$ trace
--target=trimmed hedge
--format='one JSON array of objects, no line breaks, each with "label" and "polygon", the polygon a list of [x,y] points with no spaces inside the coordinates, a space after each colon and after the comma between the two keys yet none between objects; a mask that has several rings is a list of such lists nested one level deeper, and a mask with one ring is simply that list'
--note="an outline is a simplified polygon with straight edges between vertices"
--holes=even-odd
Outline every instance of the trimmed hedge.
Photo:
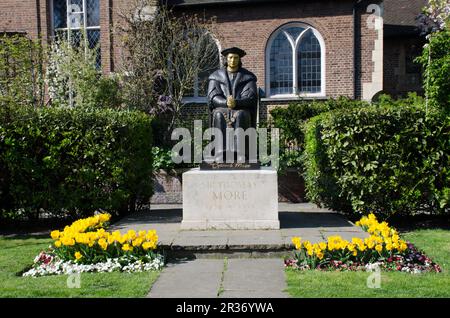
[{"label": "trimmed hedge", "polygon": [[450,186],[450,117],[442,113],[434,112],[427,115],[422,107],[401,105],[383,106],[334,111],[320,115],[310,120],[305,127],[306,141],[305,153],[303,159],[305,163],[305,178],[308,198],[314,202],[335,209],[349,212],[354,211],[366,214],[370,212],[386,216],[396,213],[407,214],[422,211],[436,213],[449,212]]},{"label": "trimmed hedge", "polygon": [[368,106],[367,102],[356,100],[352,100],[346,97],[340,97],[337,99],[331,99],[320,101],[302,101],[289,104],[288,107],[276,107],[270,111],[271,119],[269,126],[281,129],[280,138],[281,155],[280,162],[283,166],[301,168],[301,158],[304,148],[304,125],[307,120],[322,113],[337,109],[345,109]]},{"label": "trimmed hedge", "polygon": [[151,154],[152,140],[151,118],[141,112],[119,111],[105,109],[53,108],[9,107],[5,105],[0,108],[0,209],[3,217],[13,217],[24,216],[35,218],[39,216],[39,211],[58,216],[80,217],[90,215],[97,209],[103,209],[113,213],[124,213],[134,210],[135,203],[147,202],[152,193],[152,158]]}]

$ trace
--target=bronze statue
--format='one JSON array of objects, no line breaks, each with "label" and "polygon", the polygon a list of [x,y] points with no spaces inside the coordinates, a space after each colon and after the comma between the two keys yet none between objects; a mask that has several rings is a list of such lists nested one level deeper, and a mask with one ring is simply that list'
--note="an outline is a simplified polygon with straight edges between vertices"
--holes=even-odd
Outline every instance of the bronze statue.
[{"label": "bronze statue", "polygon": [[253,73],[242,67],[241,58],[246,55],[245,51],[236,47],[223,50],[221,53],[226,59],[224,67],[216,71],[209,76],[208,97],[208,104],[212,112],[212,122],[211,126],[221,130],[224,138],[223,149],[216,152],[216,156],[229,151],[234,152],[235,159],[244,157],[248,160],[248,154],[237,153],[235,149],[239,149],[239,145],[232,144],[230,148],[226,148],[226,128],[242,128],[245,130],[250,127],[256,127],[257,94],[256,77]]}]

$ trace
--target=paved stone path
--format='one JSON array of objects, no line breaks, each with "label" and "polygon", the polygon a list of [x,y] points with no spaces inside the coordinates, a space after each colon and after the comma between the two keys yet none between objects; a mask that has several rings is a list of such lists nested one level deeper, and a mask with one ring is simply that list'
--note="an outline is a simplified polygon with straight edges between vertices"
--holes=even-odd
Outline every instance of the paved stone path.
[{"label": "paved stone path", "polygon": [[271,298],[285,298],[289,296],[284,292],[286,285],[284,274],[284,268],[282,259],[225,259],[197,259],[189,261],[169,264],[163,271],[147,296],[153,298]]},{"label": "paved stone path", "polygon": [[[308,203],[294,204],[279,203],[280,230],[229,230],[183,231],[179,229],[182,218],[182,205],[152,205],[150,211],[136,213],[121,220],[112,226],[112,230],[119,230],[124,233],[130,229],[139,230],[155,229],[159,237],[159,244],[167,251],[178,257],[177,261],[169,263],[149,292],[148,297],[161,298],[214,298],[218,297],[249,298],[274,298],[287,297],[283,261],[280,256],[292,252],[293,245],[290,239],[294,236],[301,236],[303,240],[309,240],[314,243],[323,240],[332,235],[339,235],[348,240],[354,237],[367,238],[368,234],[337,213]],[[180,261],[179,257],[186,256],[193,260]]]},{"label": "paved stone path", "polygon": [[295,236],[300,236],[305,240],[309,240],[314,243],[322,240],[331,235],[341,235],[345,240],[354,237],[367,237],[366,233],[337,213],[326,209],[319,208],[315,205],[309,203],[293,204],[279,203],[280,230],[223,230],[189,231],[179,230],[182,218],[182,205],[152,205],[150,212],[140,212],[126,217],[114,224],[112,228],[125,232],[130,229],[141,230],[155,229],[158,233],[160,245],[167,249],[174,250],[237,250],[255,250],[259,249],[272,250],[284,250],[292,247],[291,238]]}]

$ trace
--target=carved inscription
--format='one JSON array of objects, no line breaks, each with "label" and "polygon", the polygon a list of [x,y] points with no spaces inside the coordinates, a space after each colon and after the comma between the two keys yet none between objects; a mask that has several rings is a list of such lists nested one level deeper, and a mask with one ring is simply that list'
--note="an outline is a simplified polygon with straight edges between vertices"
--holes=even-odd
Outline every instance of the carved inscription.
[{"label": "carved inscription", "polygon": [[206,182],[202,185],[209,190],[210,195],[214,202],[239,201],[248,201],[248,191],[253,189],[257,186],[255,182],[243,181],[237,181],[215,182]]}]

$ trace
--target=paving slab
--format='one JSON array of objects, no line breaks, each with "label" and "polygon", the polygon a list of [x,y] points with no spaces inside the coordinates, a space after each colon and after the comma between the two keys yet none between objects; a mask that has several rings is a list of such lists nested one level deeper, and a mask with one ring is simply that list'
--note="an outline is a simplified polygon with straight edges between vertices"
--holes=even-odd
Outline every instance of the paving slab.
[{"label": "paving slab", "polygon": [[152,298],[265,298],[287,298],[288,294],[285,291],[287,287],[285,280],[283,260],[279,258],[265,259],[198,259],[168,264],[152,287],[147,297]]},{"label": "paving slab", "polygon": [[236,249],[244,249],[249,247],[247,246],[254,246],[255,249],[264,249],[264,247],[268,247],[275,248],[280,246],[284,244],[281,234],[279,230],[250,230],[246,231],[234,231],[229,233],[228,245]]},{"label": "paving slab", "polygon": [[198,247],[202,249],[209,250],[215,249],[218,250],[223,250],[227,248],[228,238],[225,236],[189,236],[185,237],[182,235],[177,235],[174,240],[171,247],[175,249],[183,249],[181,248],[191,249],[194,247]]},{"label": "paving slab", "polygon": [[216,260],[214,259],[198,259],[190,261],[170,264],[164,269],[157,280],[153,285],[147,297],[152,298],[213,298],[217,297],[221,282],[224,265],[223,259]]},{"label": "paving slab", "polygon": [[227,298],[233,297],[238,298],[256,297],[261,298],[284,298],[288,297],[284,291],[287,287],[285,280],[283,260],[277,258],[273,259],[231,259],[227,260],[227,268],[224,274],[224,278],[222,284],[222,288],[223,292],[220,293],[220,297]]}]

